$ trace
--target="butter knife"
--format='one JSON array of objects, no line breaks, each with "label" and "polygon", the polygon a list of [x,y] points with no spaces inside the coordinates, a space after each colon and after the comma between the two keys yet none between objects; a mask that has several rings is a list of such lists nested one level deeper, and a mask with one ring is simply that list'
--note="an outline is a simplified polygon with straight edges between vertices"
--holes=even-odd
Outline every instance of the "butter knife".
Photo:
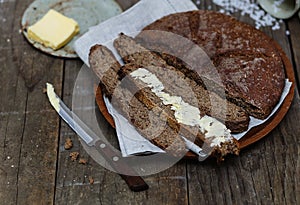
[{"label": "butter knife", "polygon": [[104,157],[109,164],[114,170],[115,172],[122,173],[127,173],[125,174],[119,174],[125,181],[131,190],[136,192],[141,191],[147,190],[149,187],[143,179],[143,178],[136,173],[131,167],[127,165],[122,156],[118,153],[117,153],[107,145],[108,144],[101,139],[105,139],[104,135],[100,137],[93,132],[84,122],[80,120],[78,116],[67,107],[59,97],[55,93],[53,85],[49,83],[46,83],[47,89],[47,95],[50,102],[53,107],[60,116],[77,134],[87,145],[92,146]]}]

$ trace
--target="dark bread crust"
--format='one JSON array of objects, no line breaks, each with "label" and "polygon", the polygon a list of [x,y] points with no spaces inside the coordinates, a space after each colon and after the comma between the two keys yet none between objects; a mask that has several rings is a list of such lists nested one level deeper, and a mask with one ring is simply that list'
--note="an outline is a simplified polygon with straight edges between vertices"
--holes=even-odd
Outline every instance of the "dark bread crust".
[{"label": "dark bread crust", "polygon": [[[146,49],[137,43],[131,38],[123,34],[122,34],[114,41],[114,45],[123,59],[125,63],[129,63],[133,65],[127,66],[121,69],[122,73],[119,75],[126,75],[137,67],[153,68],[150,70],[153,71],[160,80],[165,83],[165,88],[167,92],[173,95],[182,97],[185,101],[190,102],[190,104],[199,108],[202,114],[209,115],[221,121],[233,132],[241,132],[247,130],[249,122],[249,116],[244,110],[214,93],[205,89],[190,78],[186,78],[183,73],[174,67],[169,65],[158,55]],[[155,67],[165,68],[163,69],[155,69]],[[125,68],[128,70],[125,72]]]},{"label": "dark bread crust", "polygon": [[112,94],[113,96],[114,91],[119,84],[118,75],[117,73],[121,66],[120,64],[115,58],[112,52],[104,46],[100,45],[95,45],[90,49],[89,58],[89,62],[90,66],[99,79],[101,88],[107,97],[111,98]]},{"label": "dark bread crust", "polygon": [[209,67],[189,67],[180,60],[163,52],[165,50],[176,49],[180,48],[182,54],[192,48],[186,48],[176,42],[172,45],[161,44],[160,36],[154,34],[155,32],[142,33],[136,37],[137,41],[150,50],[158,50],[159,55],[163,58],[170,64],[184,72],[186,76],[191,78],[201,84],[204,82],[198,76],[206,78],[205,85],[209,84],[209,87],[218,93],[220,87],[224,86],[227,99],[244,108],[252,116],[262,119],[266,118],[271,112],[279,100],[284,87],[285,79],[284,67],[279,53],[276,48],[272,39],[262,32],[245,23],[240,22],[234,18],[217,12],[196,10],[196,11],[172,14],[162,18],[144,28],[143,31],[152,30],[157,30],[171,32],[185,37],[192,41],[206,52],[213,62],[221,77],[222,82],[207,73],[210,73]]}]

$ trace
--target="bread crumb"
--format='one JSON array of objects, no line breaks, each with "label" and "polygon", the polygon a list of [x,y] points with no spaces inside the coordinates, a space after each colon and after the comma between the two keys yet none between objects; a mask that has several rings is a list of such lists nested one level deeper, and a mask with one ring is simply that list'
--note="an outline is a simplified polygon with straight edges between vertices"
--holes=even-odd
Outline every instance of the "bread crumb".
[{"label": "bread crumb", "polygon": [[42,90],[43,94],[46,94],[47,92],[47,88],[43,88]]},{"label": "bread crumb", "polygon": [[85,164],[87,164],[87,160],[83,158],[80,158],[79,160],[79,164],[87,165]]},{"label": "bread crumb", "polygon": [[93,177],[90,176],[88,177],[89,181],[90,184],[94,184],[94,180]]},{"label": "bread crumb", "polygon": [[77,160],[79,156],[79,152],[71,152],[69,156],[70,156],[71,160],[72,161],[76,161]]},{"label": "bread crumb", "polygon": [[66,138],[64,146],[65,150],[68,150],[72,148],[73,146],[72,140],[70,138]]}]

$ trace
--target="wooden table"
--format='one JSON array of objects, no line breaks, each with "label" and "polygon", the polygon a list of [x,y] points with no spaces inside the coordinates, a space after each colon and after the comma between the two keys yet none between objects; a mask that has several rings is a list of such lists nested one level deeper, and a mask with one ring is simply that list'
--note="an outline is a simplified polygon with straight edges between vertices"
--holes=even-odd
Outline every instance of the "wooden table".
[{"label": "wooden table", "polygon": [[[281,123],[265,138],[243,150],[238,157],[228,157],[224,163],[218,165],[213,159],[201,164],[195,161],[181,161],[174,166],[158,174],[143,177],[150,187],[148,191],[136,193],[130,191],[120,176],[104,168],[91,159],[80,144],[77,136],[58,116],[50,104],[44,92],[45,82],[52,82],[57,92],[67,105],[71,106],[72,92],[76,76],[83,63],[80,59],[71,60],[53,57],[40,52],[29,44],[20,32],[20,20],[24,11],[33,0],[1,0],[0,5],[0,88],[0,161],[0,204],[6,205],[13,204],[281,204],[300,204],[300,125],[299,77],[300,69],[300,29],[299,18],[296,16],[280,24],[281,29],[273,31],[269,26],[261,29],[271,36],[281,45],[293,64],[297,83],[293,102],[289,111]],[[87,164],[81,164],[77,161],[71,161],[69,156],[71,152],[80,152],[80,158],[87,159]],[[114,130],[103,120],[104,133],[109,137],[115,138]],[[71,138],[74,144],[72,150],[64,150],[65,138]],[[211,5],[214,10],[220,9],[208,1],[201,1],[199,8],[207,8]],[[254,24],[249,17],[234,13],[236,17],[244,21]],[[122,1],[123,8],[127,8],[135,1]],[[291,35],[285,34],[287,29]],[[94,182],[90,183],[91,178]]]}]

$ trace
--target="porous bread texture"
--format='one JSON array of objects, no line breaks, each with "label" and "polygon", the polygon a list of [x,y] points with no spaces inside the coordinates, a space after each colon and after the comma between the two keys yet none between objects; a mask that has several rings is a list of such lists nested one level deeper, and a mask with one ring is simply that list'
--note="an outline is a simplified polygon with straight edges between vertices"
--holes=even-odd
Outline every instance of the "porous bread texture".
[{"label": "porous bread texture", "polygon": [[[204,140],[206,140],[203,133],[196,127],[188,126],[178,123],[174,117],[174,112],[167,106],[162,105],[161,100],[148,89],[146,88],[140,89],[142,88],[137,85],[141,83],[129,78],[126,80],[122,79],[126,70],[140,67],[134,64],[128,64],[122,67],[117,62],[110,51],[103,46],[97,45],[90,50],[89,60],[91,67],[99,78],[101,83],[101,86],[106,95],[110,97],[110,99],[119,112],[133,124],[142,135],[158,146],[170,153],[176,156],[180,155],[185,149],[185,144],[180,135],[184,136],[201,146]],[[238,142],[232,138],[232,140],[215,147],[212,154],[221,160],[229,153],[238,154]],[[149,125],[156,128],[160,128],[157,133],[159,133],[158,137],[153,135],[153,130],[148,128]],[[133,93],[136,89],[136,85],[139,91],[140,92]],[[151,111],[151,120],[148,116]],[[155,67],[151,69],[155,72]],[[232,147],[231,151],[228,147]]]},{"label": "porous bread texture", "polygon": [[[162,120],[164,113],[160,108],[152,109],[148,108],[135,97],[132,94],[129,90],[123,89],[117,73],[121,67],[121,66],[115,58],[110,50],[103,46],[99,45],[96,45],[91,48],[89,55],[89,62],[91,67],[100,80],[100,85],[106,96],[108,96],[112,102],[113,106],[131,123],[135,126],[138,132],[157,146],[175,156],[179,156],[186,151],[185,143],[179,135],[178,131],[170,127],[166,122],[164,125]],[[147,126],[150,126],[161,129],[154,132]],[[149,113],[152,113],[151,117],[152,121],[150,121]],[[154,136],[155,133],[159,133]]]},{"label": "porous bread texture", "polygon": [[[164,111],[165,115],[167,121],[169,126],[180,133],[180,135],[185,137],[196,144],[201,147],[204,141],[205,142],[214,147],[211,153],[212,156],[216,157],[218,161],[222,161],[227,154],[239,154],[239,146],[238,141],[231,136],[228,138],[222,135],[223,132],[220,133],[222,139],[223,137],[227,138],[224,142],[219,143],[216,145],[212,145],[215,138],[219,138],[219,136],[206,137],[206,131],[203,132],[198,125],[188,125],[184,123],[181,123],[176,119],[174,110],[172,109],[170,105],[165,105],[161,99],[156,95],[153,92],[145,83],[137,79],[130,76],[130,74],[137,70],[141,69],[141,67],[137,65],[133,64],[127,64],[122,67],[119,73],[126,79],[125,87],[135,93],[135,95],[139,101],[141,101],[147,107],[151,109],[159,107]],[[166,73],[172,74],[172,73],[162,68],[155,66],[151,65],[144,68],[152,73],[157,77],[163,82],[166,82],[168,80],[172,80],[174,76],[170,75],[166,75]],[[194,100],[192,96],[185,93],[186,90],[187,89],[183,89],[184,94],[180,90],[177,92],[171,91],[171,96],[177,96],[176,94],[180,93],[182,97],[185,94],[186,97],[184,101],[190,102]],[[163,89],[168,93],[169,89]],[[166,84],[164,83],[164,87]]]},{"label": "porous bread texture", "polygon": [[[146,49],[134,41],[131,37],[121,34],[114,42],[115,47],[121,56],[124,62],[128,64],[136,65],[131,68],[143,67],[152,68],[151,71],[156,73],[156,76],[165,83],[165,89],[170,93],[176,96],[181,96],[184,100],[189,102],[200,109],[201,113],[214,117],[224,123],[232,132],[237,133],[247,130],[249,122],[249,116],[244,110],[227,100],[221,97],[214,92],[207,90],[202,86],[196,83],[193,79],[185,77],[185,75],[176,68],[167,64],[159,55]],[[121,69],[120,75],[124,74],[126,76],[129,71],[121,73],[126,69]],[[130,65],[123,68],[130,69]],[[156,69],[155,66],[159,67],[164,69]]]}]

